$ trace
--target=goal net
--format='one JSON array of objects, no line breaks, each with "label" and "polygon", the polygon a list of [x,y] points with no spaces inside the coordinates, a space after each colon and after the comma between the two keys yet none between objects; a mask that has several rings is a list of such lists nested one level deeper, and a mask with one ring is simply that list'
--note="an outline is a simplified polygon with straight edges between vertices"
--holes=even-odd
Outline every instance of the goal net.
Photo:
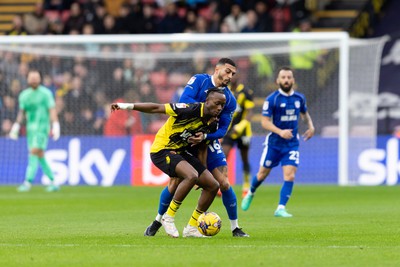
[{"label": "goal net", "polygon": [[[346,33],[275,33],[271,34],[210,34],[76,36],[35,36],[1,37],[0,44],[1,128],[0,184],[14,183],[16,178],[22,182],[25,171],[18,162],[26,162],[27,152],[25,147],[6,138],[16,114],[18,93],[27,86],[26,75],[29,69],[38,69],[42,74],[43,82],[55,95],[63,137],[68,138],[78,137],[83,138],[92,137],[100,143],[103,150],[115,136],[129,136],[141,134],[155,134],[167,117],[135,113],[112,115],[109,111],[109,104],[115,101],[138,102],[176,102],[182,89],[194,73],[213,73],[216,61],[222,57],[232,58],[237,64],[239,81],[254,92],[256,106],[252,122],[254,135],[261,137],[266,135],[260,124],[262,104],[266,96],[278,88],[275,83],[276,71],[280,66],[294,66],[297,90],[306,95],[309,111],[316,127],[316,142],[302,146],[303,154],[311,154],[318,148],[316,154],[308,160],[310,182],[324,183],[327,170],[331,170],[328,176],[333,176],[340,185],[358,184],[357,161],[357,152],[375,146],[376,132],[376,98],[383,39],[365,40],[351,40]],[[57,167],[67,168],[71,174],[70,155],[63,158],[65,164]],[[257,171],[259,154],[257,150],[252,170]],[[93,178],[101,172],[99,165],[92,173]],[[61,141],[59,146],[67,146],[71,143]],[[19,142],[23,142],[24,134],[22,130]]]}]

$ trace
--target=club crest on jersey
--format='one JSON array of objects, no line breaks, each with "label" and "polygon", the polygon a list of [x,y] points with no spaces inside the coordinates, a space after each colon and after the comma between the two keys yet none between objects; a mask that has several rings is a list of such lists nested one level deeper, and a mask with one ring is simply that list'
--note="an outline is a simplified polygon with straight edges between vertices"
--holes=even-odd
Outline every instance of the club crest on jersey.
[{"label": "club crest on jersey", "polygon": [[189,106],[185,103],[177,103],[175,104],[176,108],[185,108]]},{"label": "club crest on jersey", "polygon": [[282,108],[286,107],[286,103],[281,103],[280,106]]},{"label": "club crest on jersey", "polygon": [[296,108],[300,108],[300,102],[299,101],[295,101],[295,106]]},{"label": "club crest on jersey", "polygon": [[187,85],[188,84],[190,85],[193,84],[196,79],[197,78],[193,76],[194,77],[190,77],[192,78],[188,81]]},{"label": "club crest on jersey", "polygon": [[267,160],[265,166],[266,164],[266,168],[267,167],[271,166],[272,162],[271,160]]}]

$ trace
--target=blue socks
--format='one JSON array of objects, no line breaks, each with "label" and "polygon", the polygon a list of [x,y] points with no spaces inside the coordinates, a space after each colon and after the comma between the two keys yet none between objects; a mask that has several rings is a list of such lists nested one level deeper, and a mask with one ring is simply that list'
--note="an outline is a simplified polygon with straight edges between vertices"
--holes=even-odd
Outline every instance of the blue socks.
[{"label": "blue socks", "polygon": [[291,195],[293,188],[294,181],[285,181],[281,189],[280,194],[280,198],[279,205],[281,205],[285,206],[287,203]]},{"label": "blue socks", "polygon": [[259,181],[257,180],[257,176],[254,176],[251,181],[250,191],[253,195],[254,194],[257,188],[261,185],[263,181]]},{"label": "blue socks", "polygon": [[173,198],[173,194],[170,193],[168,189],[168,186],[166,186],[161,193],[160,198],[159,205],[158,214],[163,215],[168,209],[169,205]]},{"label": "blue socks", "polygon": [[231,220],[235,220],[238,218],[237,211],[237,198],[231,186],[227,191],[223,191],[222,194],[222,201],[225,207],[228,214],[229,219]]}]

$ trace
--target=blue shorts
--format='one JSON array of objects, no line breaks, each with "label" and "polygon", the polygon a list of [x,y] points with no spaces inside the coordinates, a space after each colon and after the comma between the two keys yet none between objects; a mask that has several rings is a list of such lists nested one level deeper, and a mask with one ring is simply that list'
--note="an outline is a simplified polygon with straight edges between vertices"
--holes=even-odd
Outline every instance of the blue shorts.
[{"label": "blue shorts", "polygon": [[297,167],[298,167],[299,161],[299,157],[300,155],[298,150],[298,146],[282,148],[280,147],[274,147],[266,145],[263,151],[260,161],[260,166],[262,166],[266,168],[271,168],[276,167],[280,162],[282,166],[289,165],[291,165]]},{"label": "blue shorts", "polygon": [[222,166],[227,166],[227,161],[224,153],[223,152],[222,147],[219,142],[218,140],[214,140],[208,145],[207,154],[207,167],[210,172],[216,168]]}]

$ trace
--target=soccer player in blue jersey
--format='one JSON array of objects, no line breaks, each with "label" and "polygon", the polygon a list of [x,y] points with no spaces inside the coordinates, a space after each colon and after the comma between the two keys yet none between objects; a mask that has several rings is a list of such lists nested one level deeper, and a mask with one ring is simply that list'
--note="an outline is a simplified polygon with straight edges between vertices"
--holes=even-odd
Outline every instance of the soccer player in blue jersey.
[{"label": "soccer player in blue jersey", "polygon": [[293,217],[286,211],[286,205],[292,193],[295,176],[299,162],[299,149],[298,122],[300,117],[307,124],[308,128],[303,135],[303,140],[308,140],[314,135],[315,129],[311,118],[307,110],[306,100],[303,94],[294,91],[293,86],[295,82],[293,71],[290,67],[283,67],[279,69],[276,82],[279,86],[279,89],[268,96],[265,101],[263,106],[261,123],[263,128],[271,132],[266,137],[264,150],[261,157],[259,170],[256,176],[253,177],[249,191],[242,201],[241,207],[244,211],[248,210],[253,199],[257,189],[267,177],[270,173],[271,169],[275,167],[280,163],[283,169],[284,182],[280,192],[280,197],[279,204],[274,214],[275,217]]},{"label": "soccer player in blue jersey", "polygon": [[174,238],[179,237],[179,232],[175,225],[175,216],[183,201],[196,183],[203,188],[196,208],[193,212],[187,226],[183,229],[183,237],[204,237],[197,229],[197,220],[201,214],[207,210],[213,201],[218,190],[219,184],[205,166],[206,142],[202,142],[203,146],[198,147],[196,153],[198,157],[195,156],[188,150],[193,146],[189,139],[193,135],[200,133],[202,135],[214,132],[217,128],[218,116],[222,110],[226,102],[226,98],[223,90],[218,88],[210,88],[207,93],[207,97],[204,103],[171,103],[167,104],[145,103],[113,103],[111,106],[112,111],[121,110],[135,110],[147,113],[164,113],[170,116],[166,123],[160,128],[151,147],[150,152],[151,159],[154,165],[171,177],[179,177],[180,182],[174,193],[173,198],[167,210],[162,219],[162,223],[167,234]]},{"label": "soccer player in blue jersey", "polygon": [[[233,94],[227,86],[236,72],[236,65],[233,60],[226,58],[221,58],[217,63],[213,75],[207,74],[196,74],[189,80],[180,99],[181,103],[204,102],[209,88],[216,87],[223,88],[226,98],[226,103],[220,115],[219,122],[219,126],[216,132],[204,135],[200,134],[190,139],[193,144],[198,144],[204,139],[210,141],[207,151],[207,167],[220,184],[220,189],[222,193],[222,200],[228,214],[230,220],[232,233],[234,237],[250,237],[238,226],[237,201],[236,195],[228,180],[228,172],[226,159],[221,146],[218,140],[226,134],[232,119],[233,114],[236,108],[237,104],[236,100]],[[155,220],[146,228],[144,236],[154,236],[161,226],[162,217],[167,210],[179,182],[177,179],[170,179],[169,185],[161,192],[158,213]]]}]

